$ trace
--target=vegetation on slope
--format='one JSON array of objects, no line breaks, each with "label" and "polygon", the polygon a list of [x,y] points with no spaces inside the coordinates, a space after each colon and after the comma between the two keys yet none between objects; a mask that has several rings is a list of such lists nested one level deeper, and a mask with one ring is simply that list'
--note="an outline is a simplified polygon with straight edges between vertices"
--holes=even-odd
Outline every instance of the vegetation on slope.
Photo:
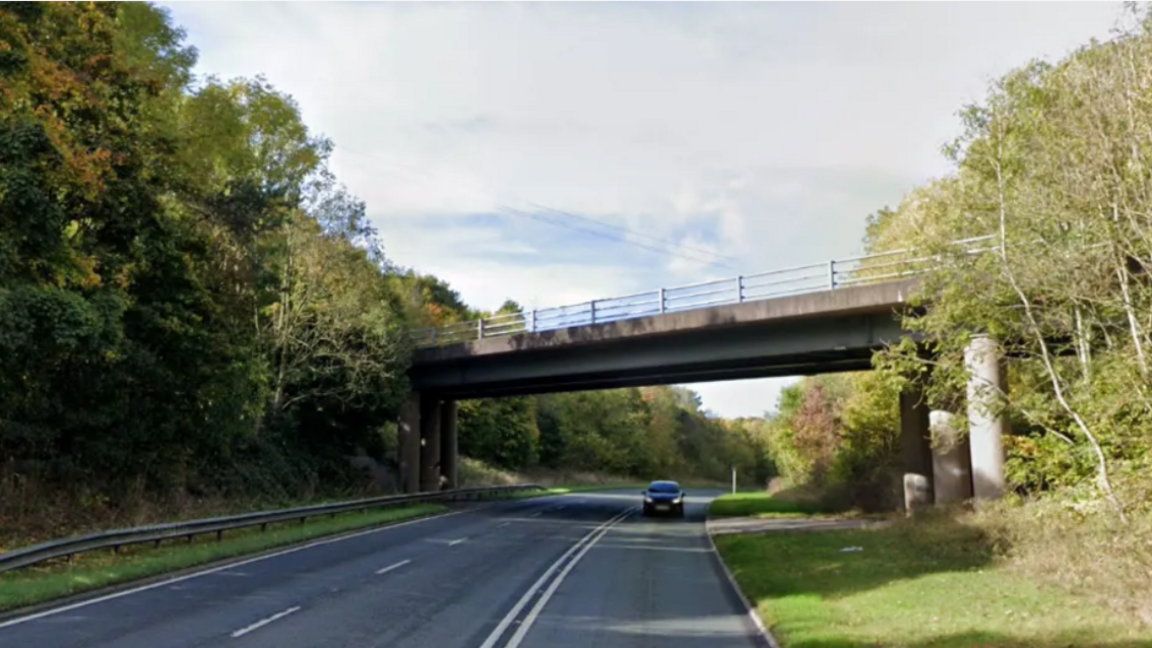
[{"label": "vegetation on slope", "polygon": [[[348,193],[327,166],[334,144],[306,127],[295,102],[264,79],[195,78],[196,51],[163,10],[145,3],[1,3],[0,8],[0,493],[0,549],[81,531],[349,496],[394,481],[397,417],[411,351],[407,330],[480,317],[442,280],[391,264],[360,200]],[[461,409],[461,450],[507,469],[562,468],[641,477],[658,474],[716,477],[733,461],[750,471],[765,461],[749,434],[701,413],[698,399],[682,390],[658,389],[465,403]],[[372,478],[350,467],[349,456],[372,456],[380,467]]]},{"label": "vegetation on slope", "polygon": [[[1152,525],[1152,383],[1148,356],[1152,347],[1152,282],[1147,281],[1152,250],[1152,15],[1129,5],[1114,40],[1088,44],[1057,63],[1033,62],[993,83],[985,100],[961,110],[962,135],[945,150],[955,165],[954,172],[913,191],[894,209],[882,209],[868,219],[867,247],[874,252],[914,248],[939,259],[939,268],[925,277],[920,297],[932,296],[931,308],[905,319],[905,326],[928,336],[927,355],[907,342],[877,356],[876,373],[806,378],[783,394],[778,411],[768,421],[765,443],[786,484],[820,486],[840,503],[882,508],[898,504],[899,482],[896,394],[911,380],[924,381],[930,407],[955,413],[964,427],[967,405],[964,348],[975,333],[989,332],[1006,355],[1009,386],[993,407],[1010,417],[1013,432],[1005,438],[1010,496],[1005,503],[956,514],[959,524],[975,525],[995,539],[998,556],[1009,558],[1013,568],[1076,592],[1090,592],[1116,609],[1152,624],[1149,530]],[[963,256],[948,242],[991,234],[985,255]]]}]

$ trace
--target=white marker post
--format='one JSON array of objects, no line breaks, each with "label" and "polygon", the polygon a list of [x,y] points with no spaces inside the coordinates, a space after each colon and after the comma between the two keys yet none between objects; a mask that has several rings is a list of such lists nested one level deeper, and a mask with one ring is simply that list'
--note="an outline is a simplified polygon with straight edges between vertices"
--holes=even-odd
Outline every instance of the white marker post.
[{"label": "white marker post", "polygon": [[735,464],[732,464],[731,468],[732,482],[732,494],[735,494],[737,490],[737,472]]}]

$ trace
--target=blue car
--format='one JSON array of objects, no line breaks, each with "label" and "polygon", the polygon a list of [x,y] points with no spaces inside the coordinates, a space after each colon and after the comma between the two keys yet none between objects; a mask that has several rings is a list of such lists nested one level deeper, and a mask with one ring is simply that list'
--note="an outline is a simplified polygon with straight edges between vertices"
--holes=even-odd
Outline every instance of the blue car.
[{"label": "blue car", "polygon": [[656,513],[663,513],[684,517],[684,493],[679,484],[673,481],[653,481],[644,492],[643,516],[650,516]]}]

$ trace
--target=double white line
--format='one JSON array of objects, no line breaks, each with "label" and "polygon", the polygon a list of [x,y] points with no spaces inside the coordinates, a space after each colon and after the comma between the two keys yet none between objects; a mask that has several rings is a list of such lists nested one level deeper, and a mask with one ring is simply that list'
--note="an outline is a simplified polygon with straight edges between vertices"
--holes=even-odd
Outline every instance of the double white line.
[{"label": "double white line", "polygon": [[508,628],[520,615],[523,610],[538,593],[540,596],[518,626],[516,632],[503,644],[503,648],[517,648],[522,641],[541,612],[567,575],[583,557],[611,528],[635,512],[635,508],[630,508],[613,517],[580,539],[549,567],[518,601],[479,648],[494,648],[498,643]]}]

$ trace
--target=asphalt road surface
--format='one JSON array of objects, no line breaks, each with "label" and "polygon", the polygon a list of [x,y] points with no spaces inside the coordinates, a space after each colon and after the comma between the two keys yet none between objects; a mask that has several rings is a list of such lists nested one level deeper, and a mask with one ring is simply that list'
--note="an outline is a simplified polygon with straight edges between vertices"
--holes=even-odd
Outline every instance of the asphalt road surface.
[{"label": "asphalt road surface", "polygon": [[763,645],[710,548],[702,525],[710,494],[689,491],[685,519],[647,519],[639,516],[640,494],[632,491],[580,494],[498,503],[291,550],[0,623],[0,648],[189,648],[197,646],[234,646],[238,648],[657,648],[741,648]]}]

